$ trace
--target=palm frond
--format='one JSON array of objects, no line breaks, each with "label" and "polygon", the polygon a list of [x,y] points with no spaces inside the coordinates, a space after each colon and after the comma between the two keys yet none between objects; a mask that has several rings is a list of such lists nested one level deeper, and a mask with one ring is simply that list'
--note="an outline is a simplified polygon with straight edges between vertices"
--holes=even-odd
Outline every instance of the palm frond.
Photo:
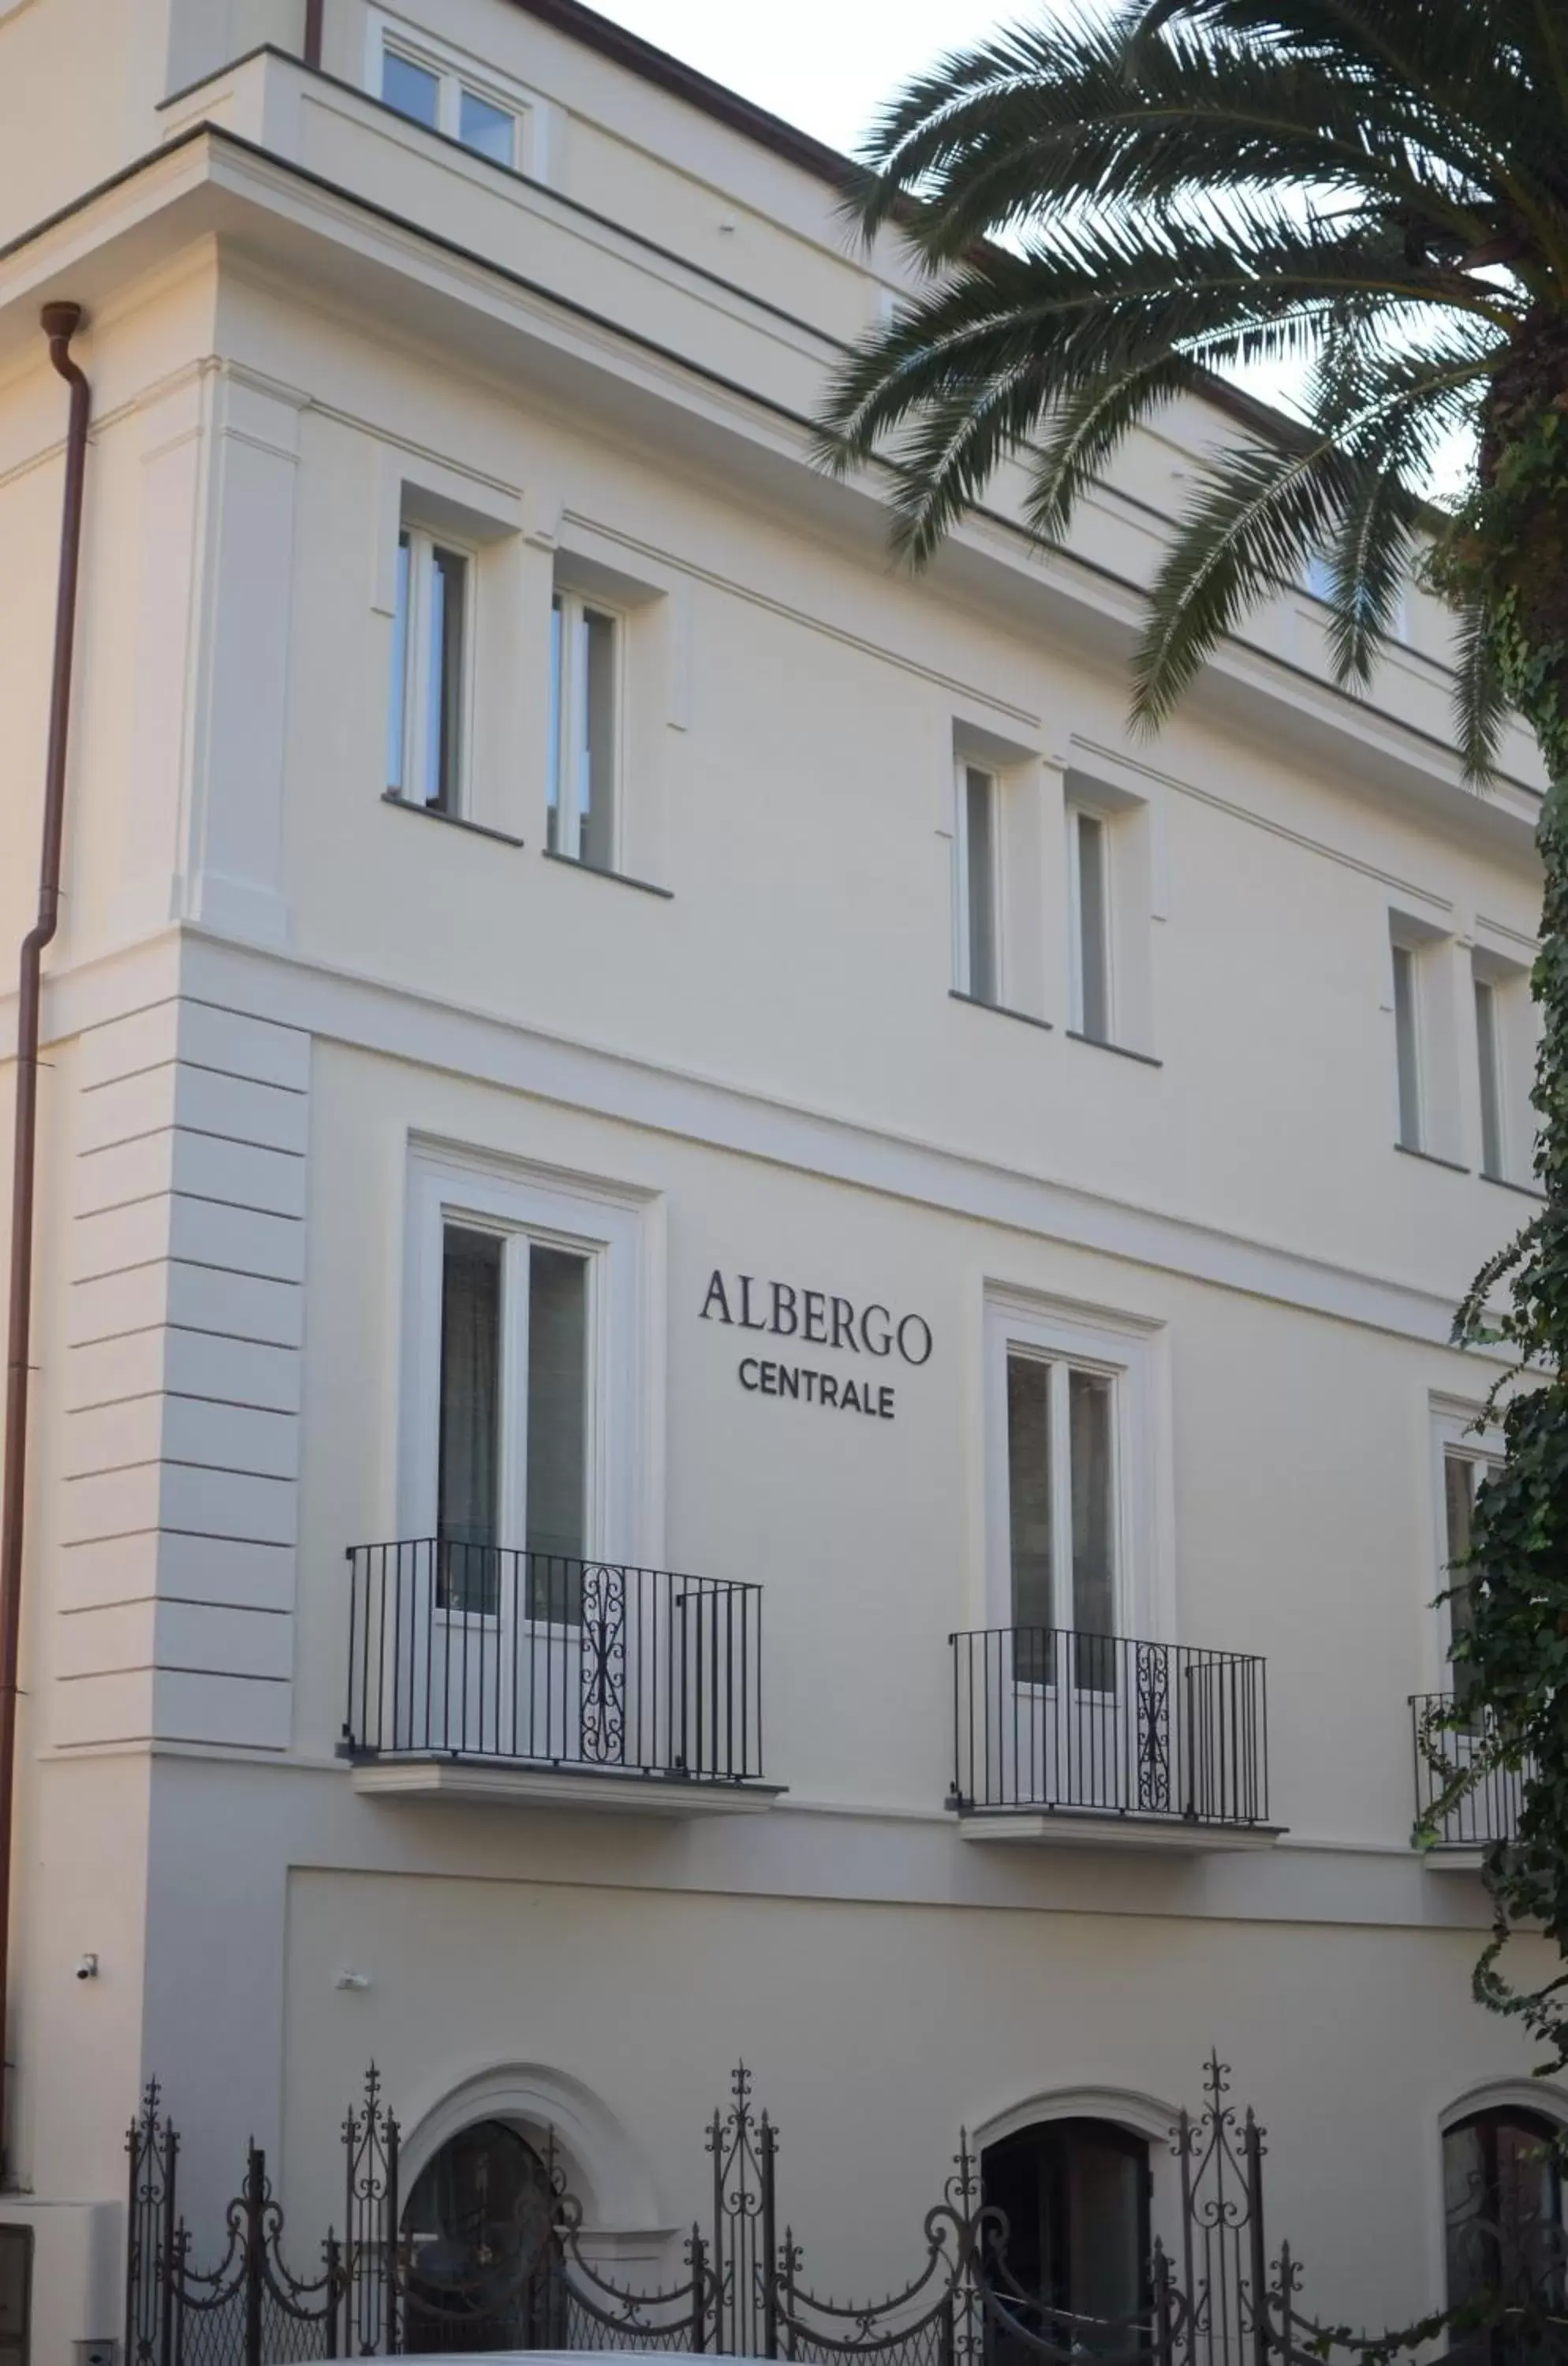
[{"label": "palm frond", "polygon": [[1483,784],[1495,770],[1508,705],[1488,622],[1480,605],[1472,604],[1462,611],[1459,618],[1453,704],[1456,735],[1468,781],[1477,786]]}]

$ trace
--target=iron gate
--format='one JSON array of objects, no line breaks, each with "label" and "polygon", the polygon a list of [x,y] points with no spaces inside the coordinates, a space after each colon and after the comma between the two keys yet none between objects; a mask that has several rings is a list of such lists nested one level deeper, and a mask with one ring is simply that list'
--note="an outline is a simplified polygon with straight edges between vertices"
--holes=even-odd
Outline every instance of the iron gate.
[{"label": "iron gate", "polygon": [[342,2132],[344,2212],[301,2275],[285,2259],[283,2218],[261,2149],[252,2146],[214,2266],[198,2268],[179,2199],[179,2140],[152,2084],[130,2136],[126,2366],[295,2366],[301,2360],[509,2349],[712,2351],[830,2366],[855,2358],[900,2366],[1384,2366],[1448,2335],[1448,2357],[1483,2366],[1568,2360],[1568,2315],[1561,2246],[1540,2289],[1374,2338],[1310,2319],[1300,2305],[1301,2272],[1286,2242],[1270,2259],[1264,2211],[1262,2130],[1230,2102],[1228,2068],[1211,2056],[1200,2113],[1181,2113],[1169,2134],[1181,2194],[1175,2250],[1152,2242],[1141,2307],[1122,2318],[1075,2316],[1021,2283],[1010,2267],[1007,2216],[983,2197],[977,2159],[963,2134],[948,2180],[922,2224],[924,2254],[901,2289],[864,2301],[820,2294],[806,2280],[803,2248],[779,2208],[779,2135],[742,2064],[705,2131],[712,2186],[707,2225],[693,2224],[673,2281],[646,2291],[606,2276],[584,2248],[583,2214],[548,2140],[535,2187],[523,2191],[502,2228],[489,2227],[435,2270],[406,2229],[400,2129],[374,2066]]}]

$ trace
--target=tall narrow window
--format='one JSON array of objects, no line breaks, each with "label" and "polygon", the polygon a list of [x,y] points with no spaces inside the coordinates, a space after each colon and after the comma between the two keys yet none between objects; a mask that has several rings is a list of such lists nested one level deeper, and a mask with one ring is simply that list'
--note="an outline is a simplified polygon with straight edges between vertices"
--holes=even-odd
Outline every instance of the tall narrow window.
[{"label": "tall narrow window", "polygon": [[[1469,1634],[1472,1622],[1472,1598],[1464,1571],[1472,1547],[1475,1493],[1483,1467],[1471,1455],[1449,1449],[1443,1455],[1445,1530],[1444,1578],[1451,1642],[1457,1644]],[[1455,1696],[1463,1700],[1474,1691],[1474,1671],[1461,1659],[1452,1664]]]},{"label": "tall narrow window", "polygon": [[1072,960],[1072,1013],[1075,1031],[1093,1042],[1109,1042],[1111,1037],[1110,910],[1108,827],[1102,816],[1068,806]]},{"label": "tall narrow window", "polygon": [[558,592],[552,604],[550,738],[547,783],[547,847],[554,852],[605,871],[615,869],[616,834],[619,637],[618,619],[570,592]]},{"label": "tall narrow window", "polygon": [[500,1585],[493,1548],[498,1544],[501,1430],[501,1337],[503,1243],[499,1236],[448,1224],[443,1243],[437,1525],[443,1549],[443,1593],[447,1603],[472,1611],[493,1611]]},{"label": "tall narrow window", "polygon": [[1015,1673],[1021,1681],[1050,1682],[1054,1650],[1053,1504],[1050,1403],[1051,1365],[1040,1358],[1010,1354],[1007,1364],[1010,1543]]},{"label": "tall narrow window", "polygon": [[388,788],[410,800],[446,814],[461,810],[467,689],[469,558],[411,526],[400,535],[388,727]]},{"label": "tall narrow window", "polygon": [[1410,946],[1393,941],[1392,954],[1398,1099],[1398,1143],[1407,1150],[1418,1151],[1424,1148],[1422,1089],[1417,991],[1416,955]]},{"label": "tall narrow window", "polygon": [[1491,979],[1477,975],[1473,979],[1482,1143],[1482,1172],[1495,1180],[1505,1174],[1503,1100],[1496,990]]},{"label": "tall narrow window", "polygon": [[954,843],[955,866],[956,982],[959,991],[985,1003],[999,1000],[998,839],[998,783],[994,774],[978,766],[961,761],[957,769]]},{"label": "tall narrow window", "polygon": [[558,1621],[581,1620],[586,1500],[588,1263],[583,1256],[535,1243],[528,1249],[526,1525],[531,1615]]},{"label": "tall narrow window", "polygon": [[1116,1628],[1113,1383],[1109,1376],[1015,1350],[1007,1358],[1009,1507],[1015,1673],[1048,1682],[1055,1673],[1052,1635],[1068,1629],[1075,1638],[1074,1682],[1079,1689],[1104,1691],[1113,1683],[1111,1639]]}]

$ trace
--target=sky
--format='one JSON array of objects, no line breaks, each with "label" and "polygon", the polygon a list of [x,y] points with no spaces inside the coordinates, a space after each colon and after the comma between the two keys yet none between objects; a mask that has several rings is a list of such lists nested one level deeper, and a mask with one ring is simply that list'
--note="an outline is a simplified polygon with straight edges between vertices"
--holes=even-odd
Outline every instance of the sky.
[{"label": "sky", "polygon": [[997,28],[1034,13],[1022,0],[1000,9],[983,0],[786,0],[782,7],[756,0],[591,0],[598,11],[845,153],[853,152],[879,106],[910,76],[953,49],[965,48]]}]

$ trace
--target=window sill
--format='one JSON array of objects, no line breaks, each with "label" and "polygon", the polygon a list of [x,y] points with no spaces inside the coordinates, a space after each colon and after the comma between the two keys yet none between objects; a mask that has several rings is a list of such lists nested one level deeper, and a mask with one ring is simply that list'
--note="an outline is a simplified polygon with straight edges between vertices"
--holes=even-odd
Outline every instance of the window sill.
[{"label": "window sill", "polygon": [[985,1009],[1045,1031],[1053,1031],[1051,1022],[1018,1009],[998,1004],[957,989],[949,989],[950,998],[977,1008]]},{"label": "window sill", "polygon": [[1067,1039],[1156,1069],[1163,1067],[1164,1062],[1157,1057],[1107,1040],[1089,1037],[1078,1031],[1066,1030]]},{"label": "window sill", "polygon": [[1456,1173],[1469,1175],[1472,1171],[1467,1166],[1435,1154],[1397,1142],[1393,1144],[1397,1153]]},{"label": "window sill", "polygon": [[570,870],[616,883],[665,900],[673,900],[673,890],[564,854],[548,848],[542,850],[546,859],[558,863]]},{"label": "window sill", "polygon": [[1536,1186],[1520,1183],[1483,1169],[1478,1170],[1481,1179],[1495,1186],[1522,1196],[1529,1197],[1541,1204],[1546,1204],[1547,1195]]},{"label": "window sill", "polygon": [[382,801],[384,805],[517,849],[525,847],[524,839],[460,816],[447,813],[405,797],[394,789],[383,792]]}]

